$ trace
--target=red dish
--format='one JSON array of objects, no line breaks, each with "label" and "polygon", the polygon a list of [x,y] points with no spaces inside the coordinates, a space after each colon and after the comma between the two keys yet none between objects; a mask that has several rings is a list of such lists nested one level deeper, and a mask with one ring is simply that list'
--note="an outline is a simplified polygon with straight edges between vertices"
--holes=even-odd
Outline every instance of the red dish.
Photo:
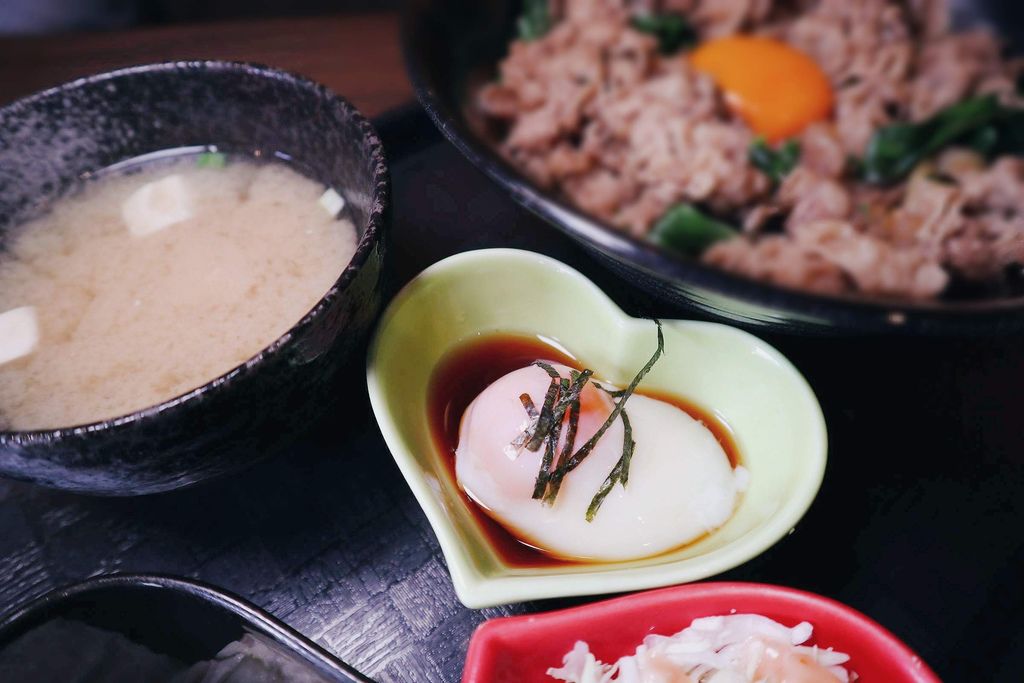
[{"label": "red dish", "polygon": [[587,642],[595,656],[607,663],[632,653],[649,633],[671,635],[683,629],[695,618],[736,612],[761,614],[790,627],[803,620],[811,623],[815,631],[810,643],[850,654],[848,669],[859,674],[858,683],[942,683],[929,667],[892,633],[862,613],[833,600],[807,592],[770,585],[747,583],[702,583],[645,592],[550,613],[495,619],[479,626],[471,642],[462,679],[463,683],[555,683],[546,673],[548,667],[561,665],[563,655],[580,639]]}]

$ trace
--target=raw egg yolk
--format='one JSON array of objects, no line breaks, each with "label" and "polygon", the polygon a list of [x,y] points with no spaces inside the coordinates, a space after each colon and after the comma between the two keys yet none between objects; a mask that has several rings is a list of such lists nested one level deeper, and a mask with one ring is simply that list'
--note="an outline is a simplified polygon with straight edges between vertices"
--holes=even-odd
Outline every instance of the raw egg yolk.
[{"label": "raw egg yolk", "polygon": [[773,142],[798,134],[808,125],[829,116],[833,102],[833,95],[827,76],[809,56],[779,40],[763,37],[737,35],[711,40],[702,44],[691,54],[691,63],[697,69],[709,75],[724,92],[728,104],[756,133]]}]

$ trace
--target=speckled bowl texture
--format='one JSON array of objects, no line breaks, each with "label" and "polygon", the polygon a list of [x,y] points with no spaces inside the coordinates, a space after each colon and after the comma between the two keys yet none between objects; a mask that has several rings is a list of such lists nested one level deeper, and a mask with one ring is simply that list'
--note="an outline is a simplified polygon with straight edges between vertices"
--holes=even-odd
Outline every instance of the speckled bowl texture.
[{"label": "speckled bowl texture", "polygon": [[319,303],[288,332],[250,360],[189,393],[122,417],[91,424],[45,431],[0,431],[0,474],[73,491],[106,495],[136,495],[173,489],[233,471],[272,453],[276,447],[314,422],[331,402],[339,375],[363,344],[379,309],[390,183],[381,144],[370,123],[352,106],[323,87],[294,75],[257,65],[205,61],[168,63],[136,67],[81,79],[40,93],[0,109],[0,249],[12,226],[43,211],[83,175],[123,160],[163,149],[212,144],[229,153],[288,153],[305,174],[342,191],[361,239],[353,259]]}]

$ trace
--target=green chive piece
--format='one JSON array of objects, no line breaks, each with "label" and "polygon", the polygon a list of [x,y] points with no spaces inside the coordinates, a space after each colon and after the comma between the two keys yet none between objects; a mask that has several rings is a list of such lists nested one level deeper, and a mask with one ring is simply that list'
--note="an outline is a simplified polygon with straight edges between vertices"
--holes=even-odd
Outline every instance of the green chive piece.
[{"label": "green chive piece", "polygon": [[198,155],[196,161],[196,166],[200,168],[207,168],[216,169],[223,168],[226,164],[227,159],[225,154],[218,152],[205,152]]},{"label": "green chive piece", "polygon": [[748,151],[748,157],[751,164],[763,172],[776,184],[781,183],[788,174],[795,168],[799,161],[801,153],[800,142],[792,138],[776,148],[769,146],[765,140],[759,136],[751,145]]},{"label": "green chive piece", "polygon": [[523,4],[523,12],[517,20],[518,35],[521,40],[528,41],[536,40],[542,37],[549,31],[553,24],[547,0],[526,0]]},{"label": "green chive piece", "polygon": [[649,238],[655,244],[668,250],[682,255],[693,256],[699,255],[710,246],[716,242],[733,238],[739,234],[736,228],[708,216],[689,203],[680,203],[671,208],[654,226]]},{"label": "green chive piece", "polygon": [[999,154],[1024,154],[1024,110],[1004,106],[993,93],[967,99],[941,110],[927,120],[916,123],[899,123],[880,128],[870,139],[863,161],[863,178],[869,182],[877,184],[890,184],[902,180],[922,161],[951,145],[963,144],[990,158]]},{"label": "green chive piece", "polygon": [[690,47],[696,44],[698,38],[696,30],[684,16],[676,13],[635,14],[631,19],[631,26],[638,31],[652,35],[657,38],[660,52],[667,55],[673,54],[684,48]]}]

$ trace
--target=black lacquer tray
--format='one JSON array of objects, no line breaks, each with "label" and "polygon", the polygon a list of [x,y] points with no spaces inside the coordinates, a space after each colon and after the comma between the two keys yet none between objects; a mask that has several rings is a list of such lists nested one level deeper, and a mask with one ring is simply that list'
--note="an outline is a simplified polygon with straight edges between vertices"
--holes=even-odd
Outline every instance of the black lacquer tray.
[{"label": "black lacquer tray", "polygon": [[[823,593],[866,612],[898,634],[947,681],[1019,681],[1024,667],[1024,401],[1024,340],[828,339],[768,337],[809,378],[825,410],[831,444],[826,479],[818,499],[795,531],[767,553],[719,578],[777,583]],[[563,606],[564,600],[473,611],[457,602],[434,536],[383,443],[366,401],[363,369],[357,366],[337,389],[341,405],[311,433],[280,456],[232,478],[173,493],[134,499],[89,499],[3,480],[0,486],[0,612],[51,589],[95,575],[121,571],[170,573],[216,584],[255,603],[380,683],[458,682],[468,641],[475,626],[488,617]],[[395,220],[390,256],[394,289],[434,261],[460,250],[509,245],[547,253],[583,271],[633,315],[690,316],[691,312],[670,309],[621,283],[572,243],[519,208],[446,144],[417,109],[410,108],[377,120],[393,171]]]}]

